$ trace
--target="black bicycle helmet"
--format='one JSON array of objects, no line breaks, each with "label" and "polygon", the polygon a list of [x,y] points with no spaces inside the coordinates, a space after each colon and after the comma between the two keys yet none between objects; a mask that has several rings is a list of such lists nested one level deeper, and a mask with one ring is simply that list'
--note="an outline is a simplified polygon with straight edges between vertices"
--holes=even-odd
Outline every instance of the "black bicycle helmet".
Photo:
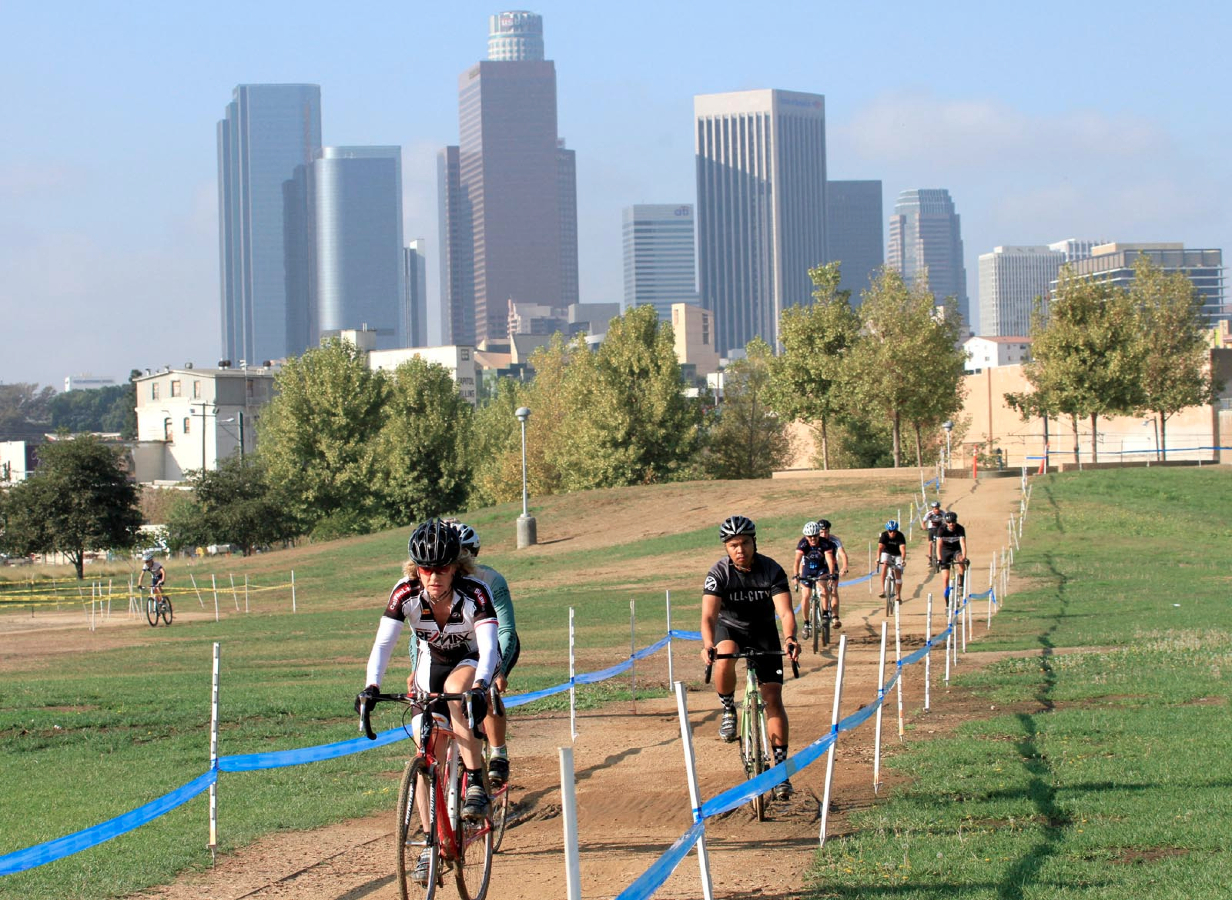
[{"label": "black bicycle helmet", "polygon": [[460,546],[458,534],[455,528],[441,520],[435,518],[427,521],[416,528],[408,542],[409,556],[418,565],[430,567],[442,567],[456,562],[460,553]]},{"label": "black bicycle helmet", "polygon": [[725,542],[734,537],[742,535],[747,535],[753,538],[756,537],[755,523],[750,519],[741,515],[735,515],[724,520],[719,529],[720,541]]},{"label": "black bicycle helmet", "polygon": [[944,520],[948,523],[958,523],[958,514],[952,511],[950,511],[945,513]]},{"label": "black bicycle helmet", "polygon": [[826,530],[830,530],[832,526],[830,521],[825,519],[819,519],[816,524],[818,525],[819,529]]}]

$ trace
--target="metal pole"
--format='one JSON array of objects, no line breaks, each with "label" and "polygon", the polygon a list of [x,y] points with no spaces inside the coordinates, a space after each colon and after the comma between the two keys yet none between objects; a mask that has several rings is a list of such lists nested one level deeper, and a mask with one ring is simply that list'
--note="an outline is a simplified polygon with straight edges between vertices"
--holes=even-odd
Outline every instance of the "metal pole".
[{"label": "metal pole", "polygon": [[[220,643],[214,642],[213,648],[210,756],[210,770],[217,770],[218,754],[219,722],[220,651]],[[217,799],[216,782],[209,787],[209,836],[208,845],[211,855],[212,865],[216,858],[217,840]]]},{"label": "metal pole", "polygon": [[570,726],[572,739],[576,741],[578,734],[576,723],[576,687],[575,626],[575,608],[569,607],[569,662]]},{"label": "metal pole", "polygon": [[880,782],[879,778],[881,747],[882,725],[884,702],[885,672],[885,663],[888,623],[883,620],[882,625],[878,675],[878,703],[875,720],[875,738],[873,784],[875,793],[879,790]]},{"label": "metal pole", "polygon": [[566,883],[568,900],[581,900],[576,801],[573,754],[572,747],[559,747],[561,781],[562,813],[566,862]]},{"label": "metal pole", "polygon": [[[683,682],[673,682],[677,703],[683,750],[685,756],[686,772],[693,818],[694,822],[701,821],[700,809],[702,804],[696,771],[696,762],[692,739],[692,732],[688,718],[687,709],[686,690]],[[704,826],[698,841],[698,859],[704,900],[713,900],[713,894]]]},{"label": "metal pole", "polygon": [[522,461],[522,483],[523,517],[528,517],[527,467],[526,446],[526,423],[525,419],[521,419]]},{"label": "metal pole", "polygon": [[840,640],[833,707],[831,732],[832,740],[828,753],[825,787],[822,804],[819,840],[821,848],[825,844],[832,783],[834,770],[837,741],[846,647],[846,635],[841,635]]}]

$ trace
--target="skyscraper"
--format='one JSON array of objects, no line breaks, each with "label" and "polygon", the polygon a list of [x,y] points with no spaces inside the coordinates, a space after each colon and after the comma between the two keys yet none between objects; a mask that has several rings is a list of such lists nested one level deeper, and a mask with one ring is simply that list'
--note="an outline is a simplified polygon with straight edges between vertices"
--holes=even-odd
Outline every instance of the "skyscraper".
[{"label": "skyscraper", "polygon": [[627,310],[643,304],[653,304],[661,321],[671,322],[672,304],[683,303],[696,305],[698,301],[695,278],[694,225],[693,206],[689,204],[641,204],[624,208],[622,218],[624,277],[624,294],[623,309]]},{"label": "skyscraper", "polygon": [[913,284],[920,275],[927,272],[928,284],[939,305],[948,297],[956,298],[957,308],[966,323],[971,324],[959,217],[947,189],[920,189],[903,191],[898,196],[894,214],[890,219],[887,266],[900,272],[908,284]]},{"label": "skyscraper", "polygon": [[1045,246],[1001,246],[979,257],[979,327],[981,336],[992,337],[1025,336],[1030,332],[1031,315],[1037,297],[1047,297],[1065,259],[1065,253]]},{"label": "skyscraper", "polygon": [[1221,249],[1214,248],[1202,249],[1186,248],[1179,242],[1124,243],[1116,242],[1093,247],[1089,257],[1073,262],[1074,275],[1108,281],[1120,288],[1128,288],[1134,280],[1134,264],[1142,256],[1167,273],[1182,272],[1191,281],[1202,302],[1201,317],[1205,327],[1216,327],[1219,321],[1232,318],[1232,311],[1225,303],[1225,278]]},{"label": "skyscraper", "polygon": [[811,302],[812,284],[807,271],[826,260],[826,160],[824,96],[778,90],[755,90],[694,97],[700,304],[715,312],[716,347],[724,356],[758,335],[775,346],[780,312],[787,306]]},{"label": "skyscraper", "polygon": [[219,168],[221,312],[222,355],[237,362],[242,359],[254,364],[300,353],[309,346],[312,267],[312,234],[309,211],[309,172],[321,145],[320,86],[301,84],[238,85],[217,129]]},{"label": "skyscraper", "polygon": [[406,347],[421,347],[430,346],[428,323],[425,240],[417,239],[409,242],[404,251],[404,279],[406,287],[405,316],[408,326]]},{"label": "skyscraper", "polygon": [[469,343],[506,337],[508,301],[564,306],[577,301],[576,190],[574,153],[558,145],[555,63],[543,59],[541,18],[527,12],[502,13],[491,18],[490,57],[467,70],[459,78],[460,143],[443,151],[438,169],[441,197],[442,247],[442,296],[450,311],[454,343]]},{"label": "skyscraper", "polygon": [[1072,238],[1048,244],[1050,249],[1064,253],[1066,262],[1071,263],[1081,259],[1089,258],[1092,254],[1094,247],[1109,243],[1105,240],[1085,239],[1076,239]]},{"label": "skyscraper", "polygon": [[334,335],[343,330],[364,328],[375,333],[377,350],[408,346],[408,324],[405,318],[405,288],[403,268],[401,162],[400,146],[349,147],[325,147],[313,164],[313,204],[316,240],[316,254],[313,328],[309,338],[315,346],[321,337]]},{"label": "skyscraper", "polygon": [[851,291],[852,304],[859,305],[861,293],[868,288],[875,273],[884,263],[885,245],[882,202],[882,182],[877,180],[829,181],[827,188],[827,234],[828,260],[841,262],[841,290]]}]

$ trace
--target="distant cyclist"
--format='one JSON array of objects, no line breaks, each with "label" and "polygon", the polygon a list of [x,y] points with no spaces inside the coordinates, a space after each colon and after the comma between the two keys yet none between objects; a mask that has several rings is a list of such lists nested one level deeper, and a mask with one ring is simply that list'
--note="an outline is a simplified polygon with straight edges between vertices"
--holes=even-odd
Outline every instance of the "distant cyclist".
[{"label": "distant cyclist", "polygon": [[[379,685],[404,625],[413,628],[417,649],[413,686],[423,692],[470,693],[477,718],[485,714],[486,691],[498,664],[497,618],[487,584],[474,576],[474,561],[462,555],[456,528],[439,519],[430,519],[415,529],[408,544],[410,563],[404,567],[405,577],[396,583],[386,605],[367,664],[366,686],[357,698],[357,707],[379,693]],[[462,701],[449,701],[449,714],[466,771],[467,788],[462,809],[463,818],[481,821],[488,813],[491,805],[484,785],[481,740],[468,726]],[[433,846],[422,852],[413,877],[422,883],[427,879]]]},{"label": "distant cyclist", "polygon": [[[505,692],[508,687],[508,677],[519,659],[520,643],[516,629],[514,609],[508,585],[504,576],[491,567],[476,562],[476,575],[489,586],[498,621],[499,660],[493,683],[499,692]],[[506,744],[507,720],[503,712],[499,716],[494,706],[489,708],[484,727],[491,749],[487,776],[492,787],[499,787],[508,781],[510,769]],[[477,560],[480,550],[480,538],[472,527],[463,523],[456,523],[461,549]]]},{"label": "distant cyclist", "polygon": [[817,521],[822,539],[830,541],[834,545],[837,564],[837,569],[830,572],[831,576],[824,584],[827,600],[827,606],[832,614],[832,626],[836,629],[841,629],[842,625],[839,615],[839,608],[840,600],[837,589],[837,583],[838,577],[847,575],[849,570],[849,561],[842,540],[832,532],[831,521],[820,517]]},{"label": "distant cyclist", "polygon": [[[737,740],[737,719],[734,698],[736,672],[734,659],[712,659],[714,653],[737,653],[745,649],[781,651],[775,612],[783,624],[787,654],[791,660],[798,659],[800,651],[786,573],[777,562],[757,552],[755,522],[741,515],[732,516],[723,521],[718,532],[727,554],[710,568],[704,582],[701,625],[703,663],[714,666],[714,678],[722,709],[719,737],[729,742]],[[788,717],[782,702],[783,659],[767,655],[750,660],[759,680],[766,711],[767,731],[776,765],[788,758]],[[787,800],[794,790],[787,779],[774,787],[775,799]]]},{"label": "distant cyclist", "polygon": [[146,572],[151,574],[151,589],[157,600],[161,601],[163,597],[163,588],[166,578],[165,568],[156,560],[154,551],[148,550],[143,553],[143,566],[138,579],[137,588],[140,593]]},{"label": "distant cyclist", "polygon": [[932,501],[927,512],[921,517],[921,526],[927,529],[929,541],[929,549],[930,561],[935,558],[935,542],[938,532],[944,523],[944,514],[939,501]]},{"label": "distant cyclist", "polygon": [[814,591],[825,592],[825,586],[819,587],[818,582],[824,580],[829,573],[838,570],[834,554],[835,547],[830,540],[821,538],[818,523],[810,521],[803,526],[803,536],[797,544],[793,569],[793,580],[798,584],[803,586],[802,597],[802,609],[805,613],[802,634],[806,640],[811,634],[811,623],[809,615],[809,602]]},{"label": "distant cyclist", "polygon": [[892,570],[896,584],[898,601],[902,602],[902,576],[905,563],[906,536],[900,531],[898,520],[891,519],[885,523],[885,529],[878,538],[878,554],[881,590],[879,596],[885,598],[885,581],[888,570]]},{"label": "distant cyclist", "polygon": [[960,574],[964,573],[968,557],[965,528],[958,523],[958,516],[954,511],[944,513],[944,523],[936,538],[937,557],[941,568],[944,572],[944,597],[948,599],[950,594],[950,566],[957,566]]}]

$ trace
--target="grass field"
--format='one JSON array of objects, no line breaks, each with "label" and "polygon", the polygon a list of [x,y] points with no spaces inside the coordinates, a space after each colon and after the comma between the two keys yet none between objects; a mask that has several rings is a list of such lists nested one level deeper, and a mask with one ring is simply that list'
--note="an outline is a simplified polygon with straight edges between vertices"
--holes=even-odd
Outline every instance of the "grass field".
[{"label": "grass field", "polygon": [[[254,594],[251,615],[225,613],[222,621],[178,619],[171,629],[133,625],[132,639],[113,649],[4,659],[0,681],[0,855],[97,824],[165,794],[208,769],[211,644],[222,643],[222,755],[288,749],[352,738],[357,730],[351,710],[383,602],[405,555],[406,530],[243,559],[212,561],[193,567],[199,583],[233,573],[265,585],[285,583],[294,567],[300,612],[291,615],[288,595]],[[760,545],[786,562],[802,521],[826,513],[846,535],[874,536],[887,515],[910,502],[908,481],[826,485],[821,509],[819,487],[771,482],[660,486],[547,498],[539,506],[540,533],[565,535],[534,553],[513,553],[515,507],[508,505],[468,515],[485,540],[483,559],[503,572],[513,587],[524,651],[515,679],[518,690],[531,690],[567,681],[568,607],[576,607],[580,670],[602,669],[627,657],[629,645],[629,598],[638,600],[637,647],[645,646],[665,634],[664,591],[671,589],[676,627],[696,628],[701,577],[719,552],[714,513],[679,514],[695,508],[724,508],[746,496],[757,501],[740,507],[758,517]],[[222,852],[275,830],[311,827],[392,807],[405,743],[336,760],[269,771],[222,774],[219,782]],[[207,865],[205,798],[201,797],[129,834],[58,862],[0,879],[0,897],[47,898],[119,896],[168,881],[179,871]],[[629,694],[625,682],[584,688],[582,700],[589,705]],[[169,570],[174,587],[187,586],[186,569],[172,561]],[[197,601],[177,594],[177,610],[197,610]],[[60,632],[44,632],[48,643],[63,639]],[[567,705],[567,694],[544,703]]]},{"label": "grass field", "polygon": [[953,683],[973,709],[987,710],[951,736],[908,742],[889,764],[910,781],[886,802],[852,817],[853,835],[827,842],[812,871],[811,896],[820,898],[891,897],[897,900],[1001,898],[1227,898],[1232,892],[1232,856],[1225,847],[1232,828],[1232,609],[1230,602],[1232,472],[1215,469],[1130,469],[1037,478],[1015,574],[1021,586],[974,650],[1011,652],[977,671],[965,666]]}]

